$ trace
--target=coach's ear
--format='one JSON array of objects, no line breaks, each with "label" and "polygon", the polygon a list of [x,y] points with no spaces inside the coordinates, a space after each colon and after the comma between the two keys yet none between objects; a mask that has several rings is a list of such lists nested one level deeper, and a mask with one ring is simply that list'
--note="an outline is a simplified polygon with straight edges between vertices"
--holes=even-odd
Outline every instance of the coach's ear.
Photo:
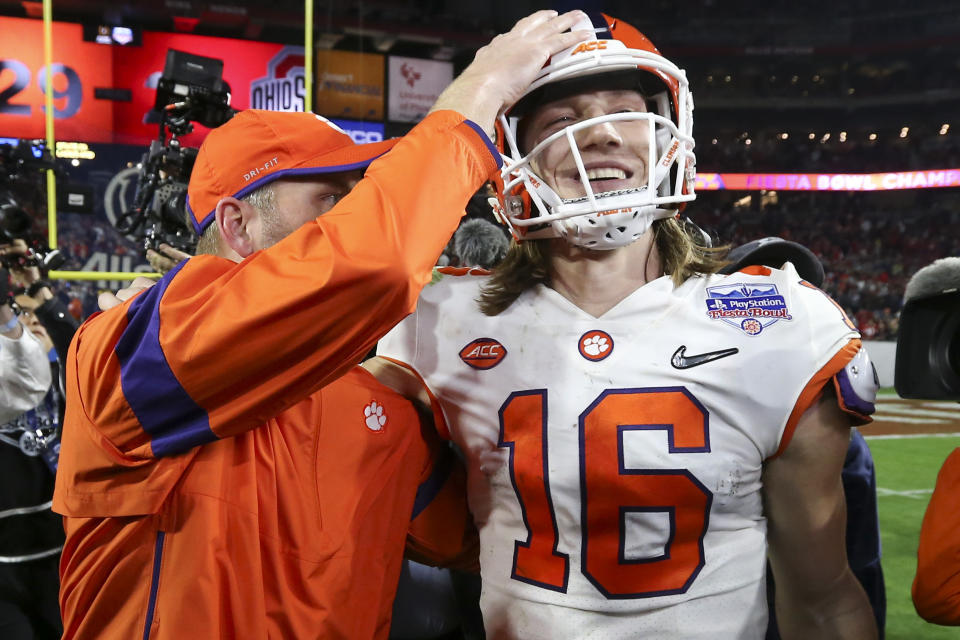
[{"label": "coach's ear", "polygon": [[258,209],[249,203],[231,196],[227,196],[221,199],[217,204],[215,211],[215,223],[218,227],[223,245],[223,249],[235,255],[228,255],[223,257],[245,258],[260,248],[258,240],[259,234],[260,213]]}]

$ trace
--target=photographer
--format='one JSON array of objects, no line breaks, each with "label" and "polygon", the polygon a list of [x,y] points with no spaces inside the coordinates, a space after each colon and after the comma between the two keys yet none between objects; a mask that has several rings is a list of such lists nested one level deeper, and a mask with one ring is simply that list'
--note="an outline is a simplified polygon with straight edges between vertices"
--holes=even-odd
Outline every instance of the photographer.
[{"label": "photographer", "polygon": [[[47,359],[38,340],[23,327],[10,303],[10,288],[9,277],[6,270],[0,269],[0,423],[4,423],[15,418],[25,411],[34,407],[42,398],[50,385],[50,374]],[[7,249],[7,245],[0,245],[0,257]]]},{"label": "photographer", "polygon": [[[0,323],[4,324],[0,336],[0,459],[0,607],[0,637],[7,639],[58,638],[62,630],[57,600],[59,555],[64,540],[61,521],[50,509],[54,483],[54,474],[62,397],[52,371],[57,365],[49,359],[51,341],[45,345],[38,335],[46,334],[31,313],[25,312],[18,319],[9,303],[10,284],[6,270],[0,270]],[[0,244],[0,260],[8,265],[15,285],[24,285],[24,270],[15,268],[16,259],[25,245]]]},{"label": "photographer", "polygon": [[[27,312],[34,318],[39,327],[31,327],[27,317],[23,318],[28,327],[36,334],[41,331],[51,343],[51,348],[55,349],[55,355],[49,360],[62,390],[65,386],[62,376],[62,368],[56,365],[65,358],[69,345],[78,326],[76,319],[71,315],[66,305],[54,295],[53,284],[43,279],[39,267],[28,264],[18,269],[10,269],[14,282],[22,288],[23,292],[15,297],[15,301],[22,311]],[[27,256],[29,246],[22,240],[18,239],[6,247],[7,255],[16,256]]]},{"label": "photographer", "polygon": [[[921,268],[910,280],[905,290],[896,355],[895,387],[900,397],[954,401],[960,400],[960,303],[960,257],[947,257]],[[960,511],[957,507],[957,493],[960,486],[960,449],[956,449],[947,458],[939,472],[934,490],[923,520],[919,538],[917,571],[912,588],[912,599],[918,614],[929,622],[942,625],[960,626]]]}]

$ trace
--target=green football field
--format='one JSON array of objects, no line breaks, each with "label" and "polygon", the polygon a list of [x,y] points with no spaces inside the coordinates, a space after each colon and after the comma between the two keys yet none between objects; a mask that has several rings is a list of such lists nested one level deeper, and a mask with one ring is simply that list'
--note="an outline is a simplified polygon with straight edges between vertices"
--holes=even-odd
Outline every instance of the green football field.
[{"label": "green football field", "polygon": [[960,436],[943,434],[913,434],[870,437],[871,427],[865,427],[863,432],[867,439],[875,461],[878,487],[878,501],[882,546],[882,564],[886,582],[887,608],[886,639],[895,640],[960,639],[960,628],[939,626],[926,623],[916,613],[911,602],[910,589],[916,566],[916,555],[920,526],[939,469],[948,454],[955,448],[960,446]]}]

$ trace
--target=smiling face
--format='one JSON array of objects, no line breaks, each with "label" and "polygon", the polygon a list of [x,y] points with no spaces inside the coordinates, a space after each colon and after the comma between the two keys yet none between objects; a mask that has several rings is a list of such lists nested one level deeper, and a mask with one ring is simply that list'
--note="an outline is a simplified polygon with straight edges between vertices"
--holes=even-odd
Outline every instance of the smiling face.
[{"label": "smiling face", "polygon": [[[647,182],[647,164],[650,135],[649,122],[645,119],[601,122],[574,132],[574,138],[578,146],[588,179],[595,194],[645,186]],[[521,143],[523,148],[530,149],[551,135],[571,125],[599,116],[621,113],[644,113],[648,111],[645,99],[639,92],[630,90],[587,92],[556,100],[540,106],[528,117]],[[560,137],[531,160],[531,168],[563,199],[582,197],[586,194],[572,151],[565,137]]]}]

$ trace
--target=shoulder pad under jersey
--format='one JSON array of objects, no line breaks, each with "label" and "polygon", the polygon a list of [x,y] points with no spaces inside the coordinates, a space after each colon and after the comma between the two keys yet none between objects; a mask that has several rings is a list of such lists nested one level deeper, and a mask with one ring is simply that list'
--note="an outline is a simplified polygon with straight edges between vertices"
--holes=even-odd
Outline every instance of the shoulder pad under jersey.
[{"label": "shoulder pad under jersey", "polygon": [[865,419],[875,411],[875,402],[879,384],[877,372],[865,348],[861,347],[857,353],[835,377],[838,398],[841,408],[847,412]]}]

